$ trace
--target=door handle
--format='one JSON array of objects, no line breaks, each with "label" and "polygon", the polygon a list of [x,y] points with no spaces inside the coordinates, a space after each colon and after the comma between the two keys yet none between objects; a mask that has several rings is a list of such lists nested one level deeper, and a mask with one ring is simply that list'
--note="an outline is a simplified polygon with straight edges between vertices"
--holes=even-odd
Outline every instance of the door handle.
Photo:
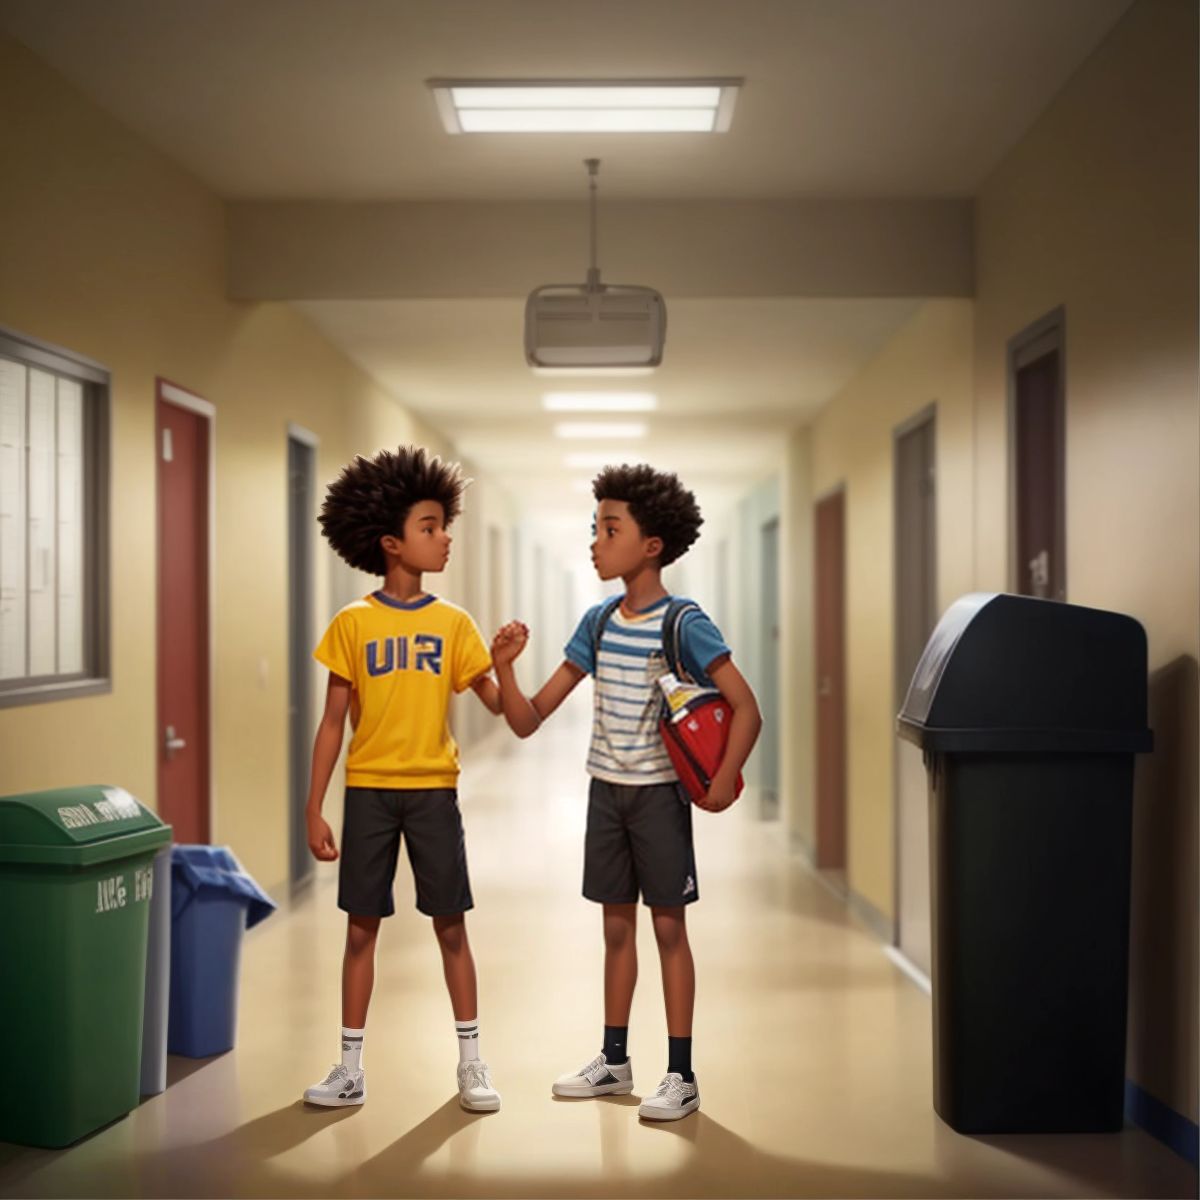
[{"label": "door handle", "polygon": [[165,730],[164,747],[167,760],[170,761],[176,752],[186,748],[186,740],[176,735],[175,727],[172,725],[167,725]]},{"label": "door handle", "polygon": [[1035,595],[1043,598],[1050,581],[1049,558],[1049,550],[1043,549],[1038,555],[1029,561],[1030,582]]}]

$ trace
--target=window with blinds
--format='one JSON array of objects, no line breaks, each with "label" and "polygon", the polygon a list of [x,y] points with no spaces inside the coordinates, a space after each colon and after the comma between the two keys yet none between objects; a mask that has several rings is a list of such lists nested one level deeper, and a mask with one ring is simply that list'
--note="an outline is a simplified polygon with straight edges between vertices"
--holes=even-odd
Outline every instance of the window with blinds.
[{"label": "window with blinds", "polygon": [[0,332],[0,705],[61,698],[108,689],[107,601],[105,571],[107,560],[107,515],[106,511],[108,372],[90,361],[8,332]]}]

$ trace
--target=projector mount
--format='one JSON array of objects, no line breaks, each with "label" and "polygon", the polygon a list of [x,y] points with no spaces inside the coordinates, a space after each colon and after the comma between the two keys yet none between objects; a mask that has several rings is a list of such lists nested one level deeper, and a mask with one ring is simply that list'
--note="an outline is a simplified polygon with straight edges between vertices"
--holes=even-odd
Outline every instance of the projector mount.
[{"label": "projector mount", "polygon": [[597,195],[598,190],[597,179],[601,160],[596,158],[583,160],[589,175],[590,215],[590,266],[587,273],[586,290],[590,292],[605,290],[600,281],[600,273],[597,263]]}]

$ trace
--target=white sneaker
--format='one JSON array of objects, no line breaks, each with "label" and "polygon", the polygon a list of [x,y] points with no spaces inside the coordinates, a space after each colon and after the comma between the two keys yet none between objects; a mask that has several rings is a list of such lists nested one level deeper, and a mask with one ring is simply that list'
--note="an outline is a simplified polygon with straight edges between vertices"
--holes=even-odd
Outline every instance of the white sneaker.
[{"label": "white sneaker", "polygon": [[362,1104],[365,1099],[365,1071],[352,1072],[343,1064],[336,1064],[323,1081],[308,1088],[304,1094],[304,1101],[312,1104],[335,1107]]},{"label": "white sneaker", "polygon": [[609,1064],[602,1052],[577,1072],[561,1076],[553,1083],[552,1092],[557,1095],[567,1097],[593,1097],[612,1094],[628,1094],[633,1090],[631,1059],[622,1064]]},{"label": "white sneaker", "polygon": [[457,1076],[460,1104],[465,1110],[482,1112],[499,1110],[501,1103],[500,1095],[493,1086],[486,1062],[478,1059],[474,1059],[458,1063]]},{"label": "white sneaker", "polygon": [[666,1075],[653,1095],[643,1100],[638,1110],[639,1116],[646,1119],[663,1121],[679,1119],[698,1109],[700,1102],[697,1080],[686,1084],[679,1073],[671,1072]]}]

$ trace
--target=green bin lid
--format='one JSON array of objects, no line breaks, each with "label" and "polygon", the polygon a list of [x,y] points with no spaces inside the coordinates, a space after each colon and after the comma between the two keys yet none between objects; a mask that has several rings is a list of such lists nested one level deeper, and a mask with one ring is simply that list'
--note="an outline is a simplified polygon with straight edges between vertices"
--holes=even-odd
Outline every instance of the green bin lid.
[{"label": "green bin lid", "polygon": [[0,798],[0,862],[84,866],[154,850],[170,842],[172,829],[121,787],[98,785],[57,789]]}]

